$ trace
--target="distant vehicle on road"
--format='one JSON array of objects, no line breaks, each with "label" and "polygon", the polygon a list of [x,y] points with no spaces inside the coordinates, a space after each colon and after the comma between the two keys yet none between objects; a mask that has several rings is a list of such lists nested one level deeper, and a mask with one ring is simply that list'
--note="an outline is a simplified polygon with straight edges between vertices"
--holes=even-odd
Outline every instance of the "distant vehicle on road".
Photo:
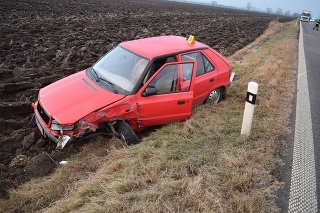
[{"label": "distant vehicle on road", "polygon": [[310,22],[311,16],[311,11],[307,10],[303,10],[300,17],[300,21],[309,22]]},{"label": "distant vehicle on road", "polygon": [[317,20],[315,18],[311,18],[310,21],[311,22],[313,23]]}]

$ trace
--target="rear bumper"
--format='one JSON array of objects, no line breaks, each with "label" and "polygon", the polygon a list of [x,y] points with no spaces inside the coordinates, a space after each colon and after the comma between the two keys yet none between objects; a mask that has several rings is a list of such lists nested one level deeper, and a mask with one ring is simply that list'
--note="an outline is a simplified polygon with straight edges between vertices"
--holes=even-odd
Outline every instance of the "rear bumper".
[{"label": "rear bumper", "polygon": [[230,76],[230,80],[228,85],[227,86],[227,91],[229,89],[232,83],[233,82],[236,75],[235,72],[232,72]]},{"label": "rear bumper", "polygon": [[230,85],[232,83],[236,75],[235,72],[232,72],[230,78]]}]

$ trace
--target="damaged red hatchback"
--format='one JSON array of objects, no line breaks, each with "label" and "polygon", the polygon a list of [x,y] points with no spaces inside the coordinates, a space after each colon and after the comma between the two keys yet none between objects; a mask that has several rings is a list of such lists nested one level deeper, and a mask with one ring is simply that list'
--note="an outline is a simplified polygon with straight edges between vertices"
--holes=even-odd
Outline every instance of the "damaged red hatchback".
[{"label": "damaged red hatchback", "polygon": [[118,135],[121,139],[129,143],[136,143],[140,141],[135,133],[147,127],[186,120],[191,116],[192,106],[208,102],[217,103],[224,97],[232,81],[233,75],[230,71],[229,63],[224,57],[208,46],[195,40],[192,36],[188,39],[178,36],[160,36],[124,42],[120,44],[105,55],[91,67],[60,80],[40,89],[37,101],[32,104],[35,113],[34,120],[44,137],[48,137],[56,143],[58,148],[63,148],[66,143],[102,128],[108,128]]}]

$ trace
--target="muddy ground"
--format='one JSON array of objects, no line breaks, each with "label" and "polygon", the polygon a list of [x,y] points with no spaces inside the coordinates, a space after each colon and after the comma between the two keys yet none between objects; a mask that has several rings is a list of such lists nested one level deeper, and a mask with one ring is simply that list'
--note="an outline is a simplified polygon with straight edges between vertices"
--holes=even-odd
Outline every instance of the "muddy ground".
[{"label": "muddy ground", "polygon": [[[29,124],[33,111],[31,105],[37,98],[37,93],[40,88],[68,75],[88,67],[113,47],[122,41],[160,35],[195,35],[197,40],[209,45],[224,55],[228,56],[247,45],[264,32],[270,21],[278,17],[270,15],[205,6],[152,0],[148,1],[119,0],[6,0],[0,2],[0,198],[7,198],[7,188],[15,187],[31,178],[44,176],[49,174],[57,167],[56,163],[77,152],[81,145],[87,140],[77,141],[68,145],[62,150],[55,150],[56,144],[42,139],[39,130]],[[288,21],[288,18],[280,17],[279,21]]]}]

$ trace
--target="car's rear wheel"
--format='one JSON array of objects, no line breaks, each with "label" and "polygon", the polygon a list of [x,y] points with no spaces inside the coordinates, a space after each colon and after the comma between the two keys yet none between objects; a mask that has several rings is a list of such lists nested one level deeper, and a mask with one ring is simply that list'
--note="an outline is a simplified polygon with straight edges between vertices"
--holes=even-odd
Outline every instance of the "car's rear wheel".
[{"label": "car's rear wheel", "polygon": [[218,88],[216,89],[215,89],[212,91],[210,93],[207,97],[205,101],[205,103],[210,103],[214,104],[219,103],[223,96],[224,90],[222,88]]},{"label": "car's rear wheel", "polygon": [[117,124],[115,125],[116,129],[119,134],[121,140],[125,142],[129,145],[132,144],[136,144],[140,142],[142,142],[141,141],[137,135],[135,133],[127,122],[123,120],[117,121]]}]

